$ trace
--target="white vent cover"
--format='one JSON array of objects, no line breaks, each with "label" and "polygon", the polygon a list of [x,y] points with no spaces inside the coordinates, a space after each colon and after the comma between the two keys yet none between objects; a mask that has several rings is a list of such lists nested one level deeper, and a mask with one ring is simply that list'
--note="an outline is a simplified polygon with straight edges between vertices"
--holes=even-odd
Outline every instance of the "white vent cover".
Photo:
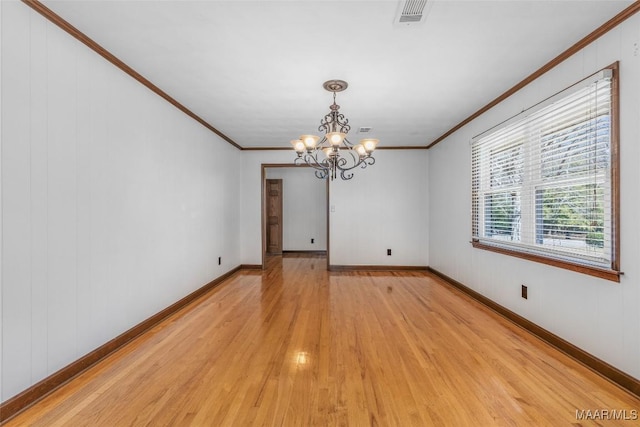
[{"label": "white vent cover", "polygon": [[425,20],[431,5],[431,1],[425,0],[400,0],[394,23],[397,26],[405,27],[424,23]]},{"label": "white vent cover", "polygon": [[372,129],[372,127],[360,127],[357,132],[358,134],[367,133],[371,131]]}]

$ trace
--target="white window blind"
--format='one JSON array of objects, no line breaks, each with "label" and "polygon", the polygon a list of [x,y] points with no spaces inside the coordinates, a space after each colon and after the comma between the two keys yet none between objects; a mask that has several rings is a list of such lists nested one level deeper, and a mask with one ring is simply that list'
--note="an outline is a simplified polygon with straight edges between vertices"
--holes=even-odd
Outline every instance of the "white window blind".
[{"label": "white window blind", "polygon": [[612,185],[612,69],[606,69],[475,138],[472,142],[472,241],[509,250],[607,269],[611,269],[613,256]]}]

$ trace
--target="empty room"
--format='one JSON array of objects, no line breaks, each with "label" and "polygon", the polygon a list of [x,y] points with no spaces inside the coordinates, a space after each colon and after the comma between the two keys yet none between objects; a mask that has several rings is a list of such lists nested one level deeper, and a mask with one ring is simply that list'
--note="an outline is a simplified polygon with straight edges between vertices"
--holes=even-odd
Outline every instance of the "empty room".
[{"label": "empty room", "polygon": [[637,425],[640,421],[640,39],[640,1],[306,0],[0,0],[0,424],[8,426],[428,426]]}]

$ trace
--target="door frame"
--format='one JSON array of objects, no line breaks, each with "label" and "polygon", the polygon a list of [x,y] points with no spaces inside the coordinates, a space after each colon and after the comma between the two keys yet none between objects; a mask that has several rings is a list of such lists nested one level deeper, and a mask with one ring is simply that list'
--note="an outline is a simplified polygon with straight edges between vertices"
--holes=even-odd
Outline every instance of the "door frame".
[{"label": "door frame", "polygon": [[[263,270],[267,267],[265,261],[266,257],[266,225],[266,168],[309,168],[309,165],[296,165],[292,163],[261,163],[261,238],[262,242],[261,257],[261,266]],[[326,259],[327,263],[326,267],[329,271],[330,259],[330,188],[329,179],[326,179],[326,228],[327,254]]]}]

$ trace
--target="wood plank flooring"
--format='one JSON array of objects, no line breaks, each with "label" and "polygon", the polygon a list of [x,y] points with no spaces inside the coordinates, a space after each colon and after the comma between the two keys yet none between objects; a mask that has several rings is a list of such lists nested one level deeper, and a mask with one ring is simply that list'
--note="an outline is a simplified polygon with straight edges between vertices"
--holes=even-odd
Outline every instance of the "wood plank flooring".
[{"label": "wood plank flooring", "polygon": [[268,270],[238,273],[193,304],[8,422],[7,426],[315,426],[479,426],[638,425],[638,420],[577,420],[576,410],[624,410],[627,418],[640,409],[640,400],[425,272],[328,273],[324,256],[270,257]]}]

